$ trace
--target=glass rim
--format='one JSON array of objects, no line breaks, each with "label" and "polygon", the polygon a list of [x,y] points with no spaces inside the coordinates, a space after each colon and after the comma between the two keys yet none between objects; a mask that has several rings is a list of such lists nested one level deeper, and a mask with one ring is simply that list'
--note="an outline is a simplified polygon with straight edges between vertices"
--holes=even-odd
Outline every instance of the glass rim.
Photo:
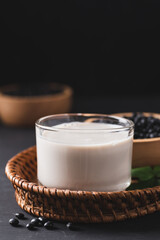
[{"label": "glass rim", "polygon": [[[135,127],[133,121],[130,120],[122,117],[117,116],[113,114],[110,115],[108,114],[87,113],[63,113],[61,114],[56,114],[45,116],[40,118],[35,122],[35,126],[38,128],[45,130],[52,131],[70,131],[75,132],[80,130],[81,131],[90,132],[101,131],[113,132],[129,130]],[[75,116],[79,116],[79,117],[83,116],[88,117],[96,117],[100,119],[100,117],[104,118],[108,118],[112,119],[119,120],[119,124],[117,123],[114,125],[119,125],[119,127],[114,128],[108,127],[110,128],[104,127],[106,128],[101,128],[97,129],[93,128],[86,129],[76,128],[77,129],[69,128],[57,128],[53,126],[49,126],[43,125],[42,124],[45,120],[62,118],[63,117],[73,117]],[[121,122],[121,124],[123,123],[125,125],[120,125]],[[105,125],[105,122],[104,123]]]}]

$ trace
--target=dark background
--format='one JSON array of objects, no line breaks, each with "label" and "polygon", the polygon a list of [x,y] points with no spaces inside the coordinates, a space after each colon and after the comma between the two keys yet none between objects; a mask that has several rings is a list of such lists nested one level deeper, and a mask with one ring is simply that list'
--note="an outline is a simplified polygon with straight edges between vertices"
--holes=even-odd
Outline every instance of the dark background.
[{"label": "dark background", "polygon": [[1,46],[0,61],[1,59],[0,81],[0,85],[16,82],[31,82],[50,81],[66,83],[71,85],[74,89],[77,95],[102,95],[129,95],[134,94],[152,95],[160,93],[158,85],[160,74],[159,68],[160,64],[160,1],[152,0],[139,1],[119,0],[67,0],[58,0],[56,1],[1,1],[0,5],[0,21],[1,27],[0,32]]},{"label": "dark background", "polygon": [[[146,0],[74,0],[32,1],[14,1],[0,0],[0,84],[20,82],[24,84],[38,82],[50,81],[66,83],[74,88],[76,99],[74,106],[74,112],[86,112],[107,113],[133,111],[160,112],[160,90],[159,86],[160,66],[160,0]],[[9,218],[13,217],[13,213],[22,211],[18,206],[15,200],[13,188],[4,173],[4,169],[8,160],[13,156],[24,149],[35,144],[35,129],[6,127],[0,123],[0,187],[1,191],[0,200],[0,240],[20,239],[59,239],[116,239],[129,240],[136,239],[159,239],[160,233],[160,212],[136,219],[109,224],[80,224],[80,231],[71,232],[67,231],[64,224],[58,223],[59,230],[46,232],[44,228],[36,231],[29,231],[23,226],[19,228],[11,228],[8,223]],[[28,221],[32,217],[28,215]]]}]

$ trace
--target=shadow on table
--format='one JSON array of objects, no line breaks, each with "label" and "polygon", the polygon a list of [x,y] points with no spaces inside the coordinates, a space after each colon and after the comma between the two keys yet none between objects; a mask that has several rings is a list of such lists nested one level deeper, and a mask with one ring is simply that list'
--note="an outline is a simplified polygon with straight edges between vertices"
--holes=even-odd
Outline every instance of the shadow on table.
[{"label": "shadow on table", "polygon": [[124,220],[126,221],[114,222],[110,223],[90,224],[80,224],[78,225],[81,230],[84,231],[86,230],[94,233],[94,232],[98,233],[102,232],[104,233],[106,231],[108,233],[122,234],[123,233],[132,233],[132,232],[136,233],[140,233],[145,232],[145,234],[155,232],[153,233],[159,232],[160,234],[160,212],[156,212],[156,213],[148,215],[134,219]]}]

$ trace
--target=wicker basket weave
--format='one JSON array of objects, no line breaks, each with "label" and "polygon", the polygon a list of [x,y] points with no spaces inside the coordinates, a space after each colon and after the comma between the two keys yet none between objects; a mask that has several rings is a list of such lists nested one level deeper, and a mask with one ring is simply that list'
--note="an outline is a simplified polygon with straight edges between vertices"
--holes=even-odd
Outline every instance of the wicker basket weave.
[{"label": "wicker basket weave", "polygon": [[87,223],[92,222],[109,222],[118,221],[145,215],[160,210],[160,186],[139,190],[115,192],[111,193],[78,191],[63,190],[41,186],[36,183],[37,166],[36,153],[36,147],[35,146],[23,151],[15,156],[7,163],[5,171],[7,176],[12,183],[15,190],[16,201],[22,209],[37,216],[44,216],[44,217],[60,221],[83,222]]}]

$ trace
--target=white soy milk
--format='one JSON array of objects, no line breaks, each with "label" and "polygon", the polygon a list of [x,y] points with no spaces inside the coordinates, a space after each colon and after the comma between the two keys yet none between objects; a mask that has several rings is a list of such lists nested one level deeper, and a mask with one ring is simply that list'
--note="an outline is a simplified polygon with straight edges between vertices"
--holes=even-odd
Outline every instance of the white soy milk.
[{"label": "white soy milk", "polygon": [[[131,169],[132,151],[133,137],[128,135],[128,131],[115,131],[119,126],[111,124],[99,123],[74,122],[54,126],[54,131],[41,130],[41,137],[37,130],[37,147],[38,179],[40,183],[47,187],[53,187],[62,189],[96,191],[116,191],[125,190],[130,185],[131,177]],[[114,130],[114,132],[110,131],[105,132],[105,128]]]}]

